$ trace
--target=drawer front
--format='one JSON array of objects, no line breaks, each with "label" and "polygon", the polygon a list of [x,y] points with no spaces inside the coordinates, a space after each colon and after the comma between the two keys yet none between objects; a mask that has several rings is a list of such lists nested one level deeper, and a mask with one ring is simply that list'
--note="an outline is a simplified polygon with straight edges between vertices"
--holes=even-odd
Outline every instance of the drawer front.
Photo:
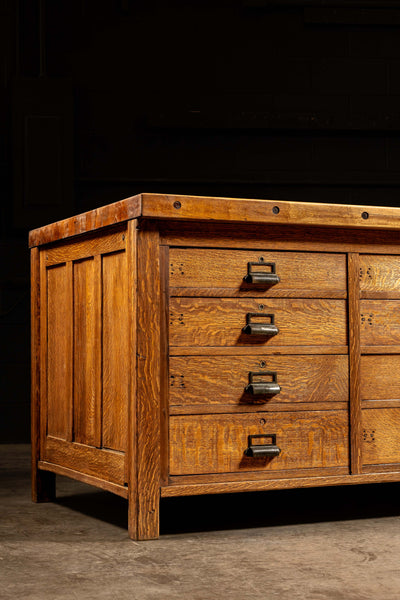
[{"label": "drawer front", "polygon": [[360,390],[361,400],[400,400],[400,355],[396,354],[392,355],[366,355],[361,357],[361,385]]},{"label": "drawer front", "polygon": [[[263,296],[323,297],[346,298],[346,264],[345,255],[339,254],[296,252],[272,252],[240,250],[173,248],[170,252],[170,282],[171,295],[238,296],[254,295]],[[274,270],[280,282],[260,281],[258,274],[264,275]]]},{"label": "drawer front", "polygon": [[[348,453],[348,411],[309,411],[303,412],[242,414],[232,415],[195,415],[170,417],[170,475],[225,473],[252,471],[277,471],[282,470],[347,466],[349,462]],[[276,444],[280,449],[280,455],[272,458],[252,458],[245,455],[248,444],[248,435],[272,434],[276,436]]]},{"label": "drawer front", "polygon": [[360,336],[361,345],[369,346],[380,345],[400,345],[400,300],[360,300],[361,325]]},{"label": "drawer front", "polygon": [[[271,346],[292,345],[313,346],[317,345],[342,346],[347,344],[346,304],[344,300],[334,300],[310,299],[306,300],[278,299],[268,299],[261,303],[256,299],[198,298],[171,298],[169,316],[169,337],[171,346],[259,346],[267,344]],[[246,314],[255,314],[251,322],[269,322],[269,318],[258,316],[264,314],[273,314],[279,333],[272,337],[243,333],[242,329],[246,324]]]},{"label": "drawer front", "polygon": [[400,408],[370,408],[362,410],[363,440],[363,464],[368,465],[379,465],[400,463]]},{"label": "drawer front", "polygon": [[391,297],[400,297],[400,256],[394,256],[386,255],[382,256],[376,255],[360,255],[360,288],[362,297],[367,296],[380,298]]},{"label": "drawer front", "polygon": [[[348,358],[343,355],[314,355],[310,356],[280,356],[186,357],[170,357],[169,396],[171,406],[185,406],[189,405],[208,406],[222,405],[243,406],[256,403],[287,403],[348,401]],[[257,382],[272,382],[275,378],[280,388],[279,394],[271,395],[264,395],[260,389],[245,389],[250,384],[250,379]],[[276,373],[276,375],[261,375],[266,372]]]}]

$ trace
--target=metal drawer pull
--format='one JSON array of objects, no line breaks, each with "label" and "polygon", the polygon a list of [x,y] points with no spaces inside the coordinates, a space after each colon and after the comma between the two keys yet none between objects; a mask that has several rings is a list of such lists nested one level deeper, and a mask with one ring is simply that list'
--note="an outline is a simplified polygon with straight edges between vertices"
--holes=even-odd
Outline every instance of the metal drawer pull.
[{"label": "metal drawer pull", "polygon": [[[261,261],[257,262],[248,262],[248,271],[247,275],[243,278],[246,283],[258,285],[262,285],[269,286],[274,285],[280,282],[280,278],[276,273],[276,265],[272,262],[267,262],[269,263]],[[253,271],[252,268],[254,266],[258,266],[260,265],[270,267],[272,271]]]},{"label": "metal drawer pull", "polygon": [[[262,434],[260,435],[248,435],[248,447],[244,453],[247,457],[257,458],[274,457],[280,455],[281,449],[276,446],[276,434]],[[270,444],[257,444],[253,445],[253,440],[261,438],[270,438],[272,443]]]},{"label": "metal drawer pull", "polygon": [[[277,382],[277,372],[269,371],[264,371],[262,372],[249,372],[249,384],[245,387],[245,391],[253,395],[266,395],[270,396],[275,395],[280,393],[281,389],[280,385]],[[272,376],[272,381],[254,381],[254,377],[259,377]]]},{"label": "metal drawer pull", "polygon": [[[246,325],[242,329],[243,333],[250,335],[259,335],[268,336],[272,337],[278,334],[279,330],[275,324],[275,318],[274,314],[258,313],[246,313]],[[252,323],[251,320],[254,316],[258,318],[265,317],[270,318],[270,322],[260,322]]]}]

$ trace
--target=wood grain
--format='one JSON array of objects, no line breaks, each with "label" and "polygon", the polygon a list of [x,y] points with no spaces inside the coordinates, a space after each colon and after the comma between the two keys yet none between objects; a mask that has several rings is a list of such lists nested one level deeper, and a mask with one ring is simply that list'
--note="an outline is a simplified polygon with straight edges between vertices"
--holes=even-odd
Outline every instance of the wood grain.
[{"label": "wood grain", "polygon": [[128,487],[110,482],[94,476],[83,473],[79,471],[44,461],[39,461],[39,468],[44,475],[52,475],[56,474],[71,478],[82,482],[116,494],[124,498],[128,498]]},{"label": "wood grain", "polygon": [[[345,345],[347,341],[346,304],[341,300],[312,300],[268,299],[261,304],[256,299],[210,299],[172,298],[170,302],[170,321],[169,333],[171,346],[241,346],[258,345],[279,346],[294,345]],[[280,332],[273,337],[243,335],[242,329],[246,324],[246,313],[274,313],[275,323]]]},{"label": "wood grain", "polygon": [[[400,227],[400,212],[396,208],[342,205],[284,201],[185,196],[156,194],[142,194],[142,216],[154,218],[192,220],[220,221],[227,222],[278,224],[288,224],[345,227],[357,227],[365,229],[394,229]],[[362,217],[363,213],[369,214],[367,220]]]},{"label": "wood grain", "polygon": [[126,225],[115,228],[107,229],[98,233],[96,236],[92,235],[75,238],[71,241],[61,242],[45,249],[45,261],[47,267],[58,264],[70,261],[80,260],[103,254],[125,249],[126,245],[125,237],[126,229]]},{"label": "wood grain", "polygon": [[90,211],[31,231],[29,234],[29,247],[39,246],[45,244],[72,237],[100,229],[133,219],[139,216],[141,212],[141,196],[137,195],[100,208],[98,208]]},{"label": "wood grain", "polygon": [[400,300],[360,300],[361,319],[360,340],[361,346],[385,346],[400,345]]},{"label": "wood grain", "polygon": [[101,264],[93,258],[75,262],[73,270],[74,274],[74,441],[83,444],[100,447],[101,445],[101,294],[98,286],[101,279]]},{"label": "wood grain", "polygon": [[[238,250],[171,248],[169,260],[169,284],[171,288],[171,295],[222,296],[292,297],[300,298],[317,297],[346,298],[347,276],[345,254],[278,252]],[[261,263],[251,267],[253,271],[270,272],[271,268],[264,265],[262,263],[273,263],[280,279],[279,283],[269,287],[246,284],[242,279],[247,275],[249,262]]]},{"label": "wood grain", "polygon": [[53,500],[55,497],[55,475],[51,473],[41,471],[38,467],[41,452],[40,435],[40,420],[42,407],[40,402],[41,386],[41,343],[45,343],[40,337],[40,264],[39,251],[37,248],[33,248],[30,253],[31,267],[31,486],[32,500],[35,502],[44,502]]},{"label": "wood grain", "polygon": [[134,523],[130,527],[131,535],[138,539],[150,539],[157,538],[159,534],[160,460],[160,307],[159,238],[157,229],[149,224],[149,228],[142,228],[138,233],[138,267],[137,276],[138,288],[137,333],[138,352],[137,363],[137,438],[136,452],[137,462],[137,531],[134,535]]},{"label": "wood grain", "polygon": [[396,231],[386,230],[371,230],[352,228],[334,228],[298,226],[296,224],[278,225],[249,224],[245,223],[235,224],[212,222],[202,222],[200,228],[196,223],[181,221],[159,221],[161,244],[172,246],[207,248],[220,248],[239,249],[255,251],[273,250],[303,252],[332,252],[337,253],[350,252],[357,253],[395,255],[399,253],[398,246],[398,235]]},{"label": "wood grain", "polygon": [[230,493],[235,493],[257,491],[264,491],[276,489],[285,489],[319,487],[330,486],[368,484],[400,481],[400,469],[395,472],[388,473],[379,471],[369,474],[340,475],[332,476],[309,476],[301,478],[282,478],[270,480],[266,479],[259,481],[248,481],[213,483],[187,484],[178,484],[166,486],[161,489],[161,497],[174,497],[209,494]]},{"label": "wood grain", "polygon": [[[262,470],[278,470],[318,467],[348,466],[348,416],[347,411],[272,413],[218,415],[170,416],[170,474],[174,475]],[[244,457],[244,452],[247,447],[247,435],[276,434],[276,443],[281,449],[281,455],[272,459],[257,459]]]},{"label": "wood grain", "polygon": [[125,480],[128,485],[128,532],[131,539],[137,539],[138,530],[138,502],[137,479],[137,409],[136,405],[137,393],[137,220],[128,221],[127,238],[127,260],[128,310],[129,348],[128,403],[127,449],[125,467]]},{"label": "wood grain", "polygon": [[399,377],[400,367],[400,355],[368,355],[361,357],[361,387],[360,391],[361,399],[374,401],[381,400],[400,400],[400,381]]},{"label": "wood grain", "polygon": [[361,412],[360,389],[360,304],[359,273],[360,269],[359,262],[359,255],[355,253],[349,253],[348,258],[348,276],[349,280],[348,303],[349,333],[349,364],[350,386],[350,427],[351,471],[353,474],[362,472],[362,447],[360,442],[361,436]]},{"label": "wood grain", "polygon": [[367,465],[378,465],[392,463],[396,464],[400,463],[400,408],[392,408],[386,409],[376,408],[364,408],[362,412],[363,463]]},{"label": "wood grain", "polygon": [[48,436],[42,458],[44,461],[80,472],[97,478],[116,483],[120,485],[124,485],[124,469],[125,457],[123,453],[104,449],[100,449],[82,444],[72,442],[68,442]]},{"label": "wood grain", "polygon": [[102,358],[103,372],[102,434],[102,447],[123,451],[127,451],[128,406],[130,365],[129,328],[128,279],[127,257],[125,250],[102,256],[103,292],[103,354]]},{"label": "wood grain", "polygon": [[71,265],[64,264],[47,270],[47,295],[48,301],[46,318],[47,318],[47,341],[47,424],[42,424],[48,434],[65,440],[72,441],[72,400],[73,378],[72,366],[73,360],[73,348],[72,343],[73,337],[72,324],[73,288]]},{"label": "wood grain", "polygon": [[[263,402],[264,408],[276,404],[288,403],[292,406],[306,402],[310,403],[323,402],[348,402],[348,358],[342,355],[306,356],[288,356],[280,357],[259,355],[251,357],[194,357],[170,357],[169,388],[170,405],[176,407],[190,405],[196,407],[222,405],[238,407],[244,410],[256,402]],[[249,382],[248,376],[249,372],[262,372],[272,371],[277,373],[277,381],[281,388],[281,393],[271,397],[257,397],[245,392],[244,389]],[[259,379],[270,381],[272,376],[267,376]]]},{"label": "wood grain", "polygon": [[360,259],[359,273],[361,296],[363,298],[400,298],[400,256],[387,256],[365,255],[360,255]]}]

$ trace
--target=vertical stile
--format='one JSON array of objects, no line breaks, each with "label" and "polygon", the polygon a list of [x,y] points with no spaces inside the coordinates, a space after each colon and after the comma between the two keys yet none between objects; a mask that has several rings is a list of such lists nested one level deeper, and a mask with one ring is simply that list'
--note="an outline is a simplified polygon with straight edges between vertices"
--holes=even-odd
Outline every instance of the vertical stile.
[{"label": "vertical stile", "polygon": [[138,296],[137,322],[138,326],[137,335],[138,352],[137,361],[137,437],[136,449],[137,461],[137,539],[156,539],[159,534],[160,467],[160,309],[159,233],[156,223],[147,223],[141,229],[138,236],[137,270]]},{"label": "vertical stile", "polygon": [[95,364],[94,372],[95,384],[95,406],[94,429],[94,443],[97,448],[102,448],[102,350],[103,346],[102,339],[103,326],[102,311],[102,294],[103,290],[102,281],[102,254],[97,254],[94,258],[94,284],[95,288],[94,293],[94,308],[95,314],[94,318],[95,326],[94,338],[95,352],[94,356]]},{"label": "vertical stile", "polygon": [[169,296],[169,246],[160,246],[160,321],[160,374],[161,378],[160,385],[160,438],[161,470],[160,474],[161,484],[167,485],[168,481],[169,467],[169,351],[168,328]]},{"label": "vertical stile", "polygon": [[137,220],[128,221],[126,252],[127,254],[128,278],[128,303],[129,325],[129,357],[130,363],[129,367],[128,416],[128,435],[127,454],[125,464],[125,480],[128,484],[129,503],[128,514],[128,522],[129,534],[132,539],[137,539],[137,515],[138,511],[137,482],[136,439],[136,374],[137,352],[137,324],[136,320],[137,308]]},{"label": "vertical stile", "polygon": [[348,253],[348,293],[349,345],[350,411],[350,429],[351,451],[351,474],[358,474],[362,472],[361,422],[362,417],[361,410],[360,387],[360,302],[359,265],[359,255],[356,253]]}]

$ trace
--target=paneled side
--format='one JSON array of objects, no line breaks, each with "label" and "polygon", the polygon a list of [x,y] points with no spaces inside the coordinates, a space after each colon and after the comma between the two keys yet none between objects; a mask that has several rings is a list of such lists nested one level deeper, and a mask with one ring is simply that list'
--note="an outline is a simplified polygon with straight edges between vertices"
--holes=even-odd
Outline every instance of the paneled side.
[{"label": "paneled side", "polygon": [[104,255],[102,260],[103,324],[103,397],[102,412],[103,436],[102,443],[103,447],[125,451],[127,446],[128,404],[129,382],[129,344],[128,283],[127,260],[125,251],[112,254]]},{"label": "paneled side", "polygon": [[98,263],[94,258],[74,262],[74,402],[74,442],[95,446],[100,446],[101,439],[100,424],[100,393],[99,380],[101,376],[98,360],[101,349],[100,345],[101,325],[100,320],[101,308],[100,304],[101,300],[98,293],[97,286],[99,276]]},{"label": "paneled side", "polygon": [[47,435],[66,440],[71,440],[72,434],[72,274],[69,265],[65,263],[47,270]]}]

